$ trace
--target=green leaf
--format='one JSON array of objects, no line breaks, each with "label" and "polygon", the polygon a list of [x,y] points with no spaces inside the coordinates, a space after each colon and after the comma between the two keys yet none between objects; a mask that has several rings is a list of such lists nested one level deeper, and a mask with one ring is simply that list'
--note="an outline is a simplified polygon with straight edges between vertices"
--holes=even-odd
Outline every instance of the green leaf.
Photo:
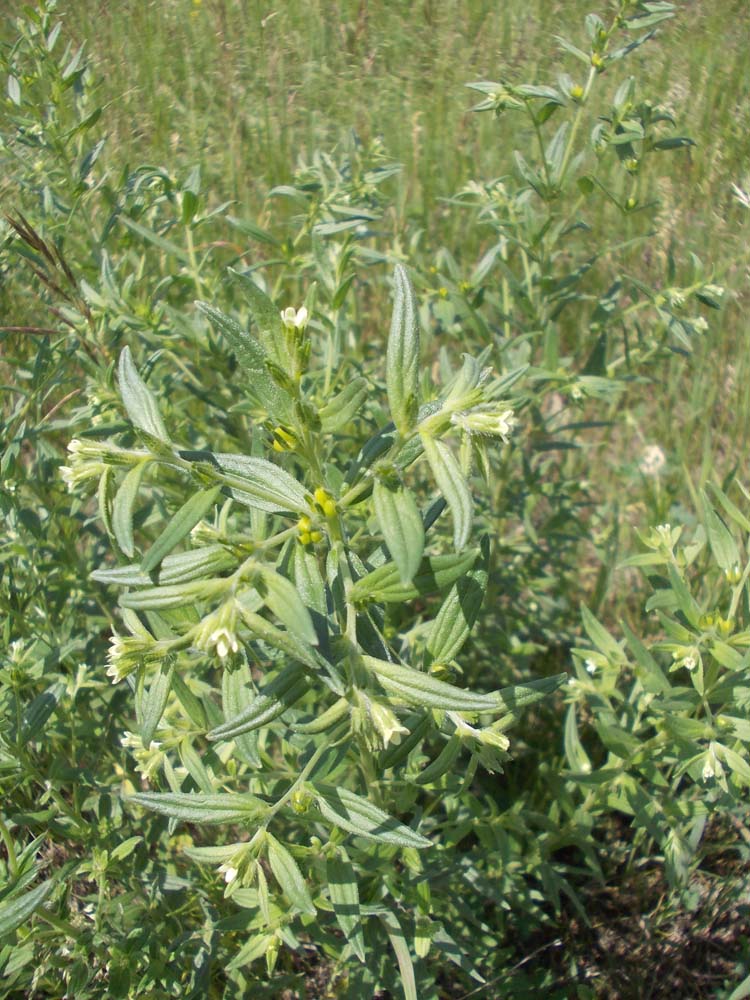
[{"label": "green leaf", "polygon": [[581,605],[581,615],[585,631],[595,648],[614,664],[623,664],[626,659],[621,647],[591,613],[585,605]]},{"label": "green leaf", "polygon": [[638,667],[637,675],[645,690],[655,694],[672,692],[671,685],[656,661],[637,636],[631,631],[624,621],[621,626],[629,647],[632,651]]},{"label": "green leaf", "polygon": [[134,507],[143,474],[148,463],[141,462],[130,470],[125,477],[114,498],[112,510],[112,527],[117,543],[124,554],[129,557],[133,557],[135,550],[133,531],[133,515]]},{"label": "green leaf", "polygon": [[136,563],[125,566],[99,569],[91,573],[91,578],[101,583],[119,586],[148,586],[155,582],[163,586],[190,582],[205,577],[217,576],[234,566],[237,560],[223,546],[214,545],[166,556],[156,572],[151,574],[144,572],[142,565]]},{"label": "green leaf", "polygon": [[367,800],[346,789],[321,784],[315,786],[317,805],[324,817],[334,824],[346,831],[378,842],[391,844],[402,847],[421,848],[432,847],[432,842],[401,823]]},{"label": "green leaf", "polygon": [[692,596],[685,582],[674,565],[671,562],[668,567],[668,571],[671,588],[679,608],[683,613],[690,625],[697,628],[700,616],[700,608]]},{"label": "green leaf", "polygon": [[49,879],[20,897],[13,899],[6,899],[0,902],[0,937],[10,933],[16,929],[28,919],[42,904],[48,898],[54,887],[55,883],[53,879]]},{"label": "green leaf", "polygon": [[454,584],[444,600],[430,629],[427,645],[430,661],[445,664],[455,658],[469,636],[477,617],[484,598],[488,582],[489,540],[485,538],[482,542],[480,558],[468,572]]},{"label": "green leaf", "polygon": [[403,930],[396,916],[391,912],[386,911],[378,914],[384,925],[398,962],[401,984],[404,994],[404,1000],[418,1000],[413,962]]},{"label": "green leaf", "polygon": [[291,398],[273,379],[267,367],[268,355],[263,346],[236,321],[208,303],[196,302],[197,307],[224,336],[229,344],[245,376],[244,389],[251,398],[270,413],[282,422],[291,412]]},{"label": "green leaf", "polygon": [[316,909],[311,898],[305,881],[295,860],[286,848],[276,839],[270,833],[266,833],[265,841],[267,846],[268,858],[272,872],[278,883],[292,905],[302,912],[314,916]]},{"label": "green leaf", "polygon": [[400,433],[405,436],[415,424],[419,403],[419,372],[420,348],[418,308],[413,289],[407,273],[402,264],[397,264],[394,273],[394,306],[386,357],[386,381],[388,401],[393,420]]},{"label": "green leaf", "polygon": [[448,503],[454,520],[454,546],[459,553],[467,543],[471,530],[473,515],[473,502],[467,481],[453,455],[444,442],[434,439],[427,434],[421,434],[421,438],[423,447],[439,489]]},{"label": "green leaf", "polygon": [[400,483],[393,486],[381,480],[376,480],[373,487],[373,504],[378,523],[391,556],[398,568],[401,582],[408,584],[419,570],[423,554],[425,539],[422,519],[413,493]]},{"label": "green leaf", "polygon": [[705,492],[701,489],[700,496],[703,512],[703,517],[711,550],[716,561],[722,570],[730,570],[734,567],[739,565],[740,555],[736,542],[723,521],[712,507]]},{"label": "green leaf", "polygon": [[325,587],[316,555],[310,548],[302,545],[295,545],[293,555],[293,580],[299,594],[306,606],[321,615],[326,615],[327,611]]},{"label": "green leaf", "polygon": [[144,746],[148,747],[152,740],[157,727],[162,716],[171,687],[172,677],[174,669],[174,661],[171,656],[160,663],[148,688],[146,688],[146,671],[141,667],[138,679],[135,706],[141,738]]},{"label": "green leaf", "polygon": [[24,742],[39,739],[42,734],[43,727],[56,709],[59,702],[66,690],[66,685],[62,682],[57,682],[49,687],[46,691],[35,697],[25,709],[23,714],[21,730],[21,738]]},{"label": "green leaf", "polygon": [[478,694],[459,688],[440,680],[431,674],[419,671],[405,666],[365,655],[361,658],[365,664],[376,676],[379,682],[389,694],[417,706],[461,712],[496,711],[503,708],[496,693]]},{"label": "green leaf", "polygon": [[588,774],[592,769],[591,761],[580,740],[577,723],[575,704],[570,704],[566,716],[564,735],[564,749],[569,764],[573,771]]},{"label": "green leaf", "polygon": [[248,506],[271,513],[292,511],[302,514],[309,513],[308,494],[304,487],[286,471],[268,460],[252,456],[203,452],[181,452],[181,457],[207,468],[205,473],[215,475],[214,470],[221,472],[220,480],[234,499]]},{"label": "green leaf", "polygon": [[118,380],[121,394],[127,413],[134,425],[169,446],[171,442],[161,417],[156,399],[141,378],[132,359],[129,347],[125,346],[120,356],[118,371]]},{"label": "green leaf", "polygon": [[164,530],[151,547],[142,562],[142,569],[144,573],[149,574],[161,563],[164,557],[170,553],[214,506],[221,492],[221,487],[217,486],[209,489],[199,491],[189,498],[173,516]]},{"label": "green leaf", "polygon": [[328,858],[326,865],[326,878],[331,901],[338,924],[359,960],[365,963],[365,949],[361,923],[362,919],[357,881],[354,869],[343,847],[339,847],[336,856]]},{"label": "green leaf", "polygon": [[237,714],[209,732],[207,738],[212,741],[225,741],[230,740],[241,734],[249,732],[271,722],[299,700],[307,691],[308,685],[302,666],[296,663],[287,667],[254,698],[249,705]]},{"label": "green leaf", "polygon": [[329,433],[337,431],[345,426],[360,412],[362,405],[370,393],[370,386],[365,378],[359,377],[354,379],[325,405],[319,411],[322,430]]},{"label": "green leaf", "polygon": [[165,816],[185,822],[218,825],[228,823],[249,823],[264,815],[269,809],[264,802],[252,795],[243,793],[219,793],[215,794],[142,792],[127,796],[127,800],[139,806]]},{"label": "green leaf", "polygon": [[181,607],[192,604],[198,600],[208,600],[226,590],[227,586],[226,580],[198,580],[182,584],[154,587],[121,595],[119,599],[120,606],[139,610],[162,610]]},{"label": "green leaf", "polygon": [[292,371],[292,360],[288,352],[284,327],[280,311],[270,299],[249,276],[230,267],[229,271],[240,284],[247,299],[253,319],[256,325],[260,342],[265,351],[286,371]]},{"label": "green leaf", "polygon": [[[225,719],[231,720],[240,716],[252,705],[256,697],[250,669],[246,661],[239,664],[225,667],[222,678],[222,708]],[[258,730],[238,734],[233,737],[237,755],[244,761],[254,767],[260,767],[261,761],[258,752]]]},{"label": "green leaf", "polygon": [[187,254],[184,249],[180,247],[176,244],[143,226],[134,220],[124,215],[120,214],[118,217],[129,229],[188,267],[190,262]]},{"label": "green leaf", "polygon": [[264,567],[259,585],[262,589],[261,595],[266,605],[286,627],[300,639],[311,645],[317,645],[318,639],[310,614],[294,585],[272,569]]},{"label": "green leaf", "polygon": [[402,584],[398,567],[395,563],[388,563],[374,570],[357,581],[350,591],[351,600],[356,603],[370,601],[397,603],[408,601],[449,587],[472,567],[479,553],[480,549],[470,549],[460,553],[431,557],[423,559],[418,571],[410,583]]}]

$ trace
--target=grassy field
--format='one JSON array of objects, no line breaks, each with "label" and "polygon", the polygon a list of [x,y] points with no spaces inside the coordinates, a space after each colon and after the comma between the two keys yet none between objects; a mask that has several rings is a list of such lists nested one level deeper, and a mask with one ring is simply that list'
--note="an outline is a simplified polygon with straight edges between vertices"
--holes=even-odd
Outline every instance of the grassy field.
[{"label": "grassy field", "polygon": [[[0,959],[9,997],[70,996],[238,996],[367,998],[339,961],[335,936],[272,961],[223,974],[242,938],[240,918],[222,912],[215,873],[188,876],[178,851],[193,842],[180,829],[149,817],[147,825],[119,800],[159,768],[134,736],[135,761],[122,745],[124,730],[134,727],[127,685],[112,686],[105,674],[108,636],[120,619],[88,572],[108,560],[108,541],[92,506],[65,493],[58,472],[68,438],[124,429],[113,374],[119,347],[139,343],[152,354],[147,378],[190,447],[231,451],[252,440],[224,353],[191,312],[195,298],[236,305],[222,278],[225,264],[269,265],[271,295],[300,304],[314,273],[324,288],[321,316],[333,315],[348,291],[348,268],[358,269],[337,335],[349,348],[353,368],[380,360],[393,294],[378,269],[387,255],[413,264],[426,332],[426,368],[438,373],[447,355],[482,348],[481,308],[496,308],[496,328],[512,329],[491,295],[469,301],[476,263],[497,237],[454,199],[468,184],[517,176],[513,150],[533,148],[535,133],[518,116],[471,113],[478,96],[464,85],[483,80],[553,84],[577,65],[558,45],[559,33],[586,48],[583,19],[595,5],[578,0],[258,3],[253,0],[65,1],[47,8],[62,23],[61,42],[86,46],[85,107],[103,109],[90,134],[60,112],[59,149],[78,149],[45,186],[43,157],[18,123],[10,80],[2,125],[0,196],[6,215],[25,219],[63,253],[79,281],[67,284],[63,265],[5,226],[0,264],[0,370],[5,390],[2,510],[10,525],[2,559],[5,664],[0,672],[0,703],[15,743],[0,746],[0,785],[9,807],[0,813],[7,885],[20,883],[37,850],[42,874],[70,872],[67,892],[5,944],[0,886]],[[750,8],[744,0],[682,1],[654,39],[600,79],[608,102],[625,72],[636,76],[641,97],[664,107],[693,145],[658,155],[632,188],[652,212],[628,214],[603,197],[576,247],[628,244],[605,254],[570,321],[561,322],[560,368],[543,358],[550,389],[518,397],[525,444],[499,466],[501,487],[476,516],[495,536],[501,551],[478,634],[467,648],[464,682],[483,688],[571,669],[571,648],[596,641],[577,610],[581,601],[619,638],[623,621],[645,639],[665,641],[664,626],[642,612],[652,587],[622,560],[641,552],[650,527],[679,522],[693,539],[702,487],[746,481],[750,447],[750,361],[743,350],[750,272]],[[516,760],[504,772],[441,785],[457,845],[469,817],[483,817],[477,840],[428,872],[451,900],[481,883],[480,913],[463,926],[490,984],[480,985],[441,958],[437,986],[418,968],[419,1000],[540,995],[587,998],[706,997],[739,1000],[750,991],[746,808],[742,799],[707,822],[702,858],[692,868],[684,842],[656,850],[659,804],[627,823],[626,792],[575,789],[569,772],[607,766],[611,744],[595,742],[616,715],[597,715],[611,695],[621,719],[648,716],[606,678],[577,716],[569,698],[527,712],[511,735]],[[725,293],[691,352],[658,350],[651,368],[634,369],[619,391],[579,400],[563,366],[585,372],[592,339],[588,302],[604,295],[614,267],[659,290],[673,258],[677,284],[688,284],[693,253]],[[335,192],[373,207],[372,239],[362,257],[326,258],[310,237],[319,193],[304,199],[325,176]],[[154,489],[135,529],[147,538],[180,494],[169,480],[164,498]],[[544,434],[554,437],[556,409],[579,436],[576,449],[544,459]],[[193,231],[184,207],[192,170],[200,166],[200,210],[218,215]],[[14,15],[2,15],[0,41],[10,62],[19,31]],[[393,162],[402,166],[375,189],[359,171]],[[702,609],[718,609],[721,587],[698,560],[693,569],[710,579]],[[396,997],[399,973],[382,973],[377,999]],[[102,137],[91,175],[76,175],[83,153]],[[601,175],[618,198],[628,193],[616,165]],[[425,901],[409,881],[417,940]],[[531,339],[539,332],[520,306],[512,321]],[[49,107],[63,108],[70,92],[49,84]],[[37,715],[51,726],[43,743],[28,735]],[[371,946],[398,950],[391,927]],[[386,622],[396,632],[414,624],[396,612]],[[541,295],[527,273],[518,298]],[[563,270],[573,258],[564,249],[549,260]],[[750,691],[739,695],[734,714],[745,715]],[[673,609],[660,590],[650,609]],[[204,791],[201,761],[190,774]],[[296,184],[296,200],[274,189]],[[333,179],[327,155],[344,170]]]}]

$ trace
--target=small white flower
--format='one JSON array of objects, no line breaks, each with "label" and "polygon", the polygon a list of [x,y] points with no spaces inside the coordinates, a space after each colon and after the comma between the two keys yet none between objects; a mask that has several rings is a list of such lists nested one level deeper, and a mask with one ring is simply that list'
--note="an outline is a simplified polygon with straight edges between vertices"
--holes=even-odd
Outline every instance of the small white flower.
[{"label": "small white flower", "polygon": [[238,869],[235,868],[228,864],[221,864],[218,870],[223,875],[225,883],[230,884],[235,880],[238,874]]},{"label": "small white flower", "polygon": [[470,433],[475,433],[488,436],[496,436],[507,442],[517,421],[511,409],[502,410],[487,408],[478,408],[471,411],[453,414],[451,418],[452,423],[457,424]]},{"label": "small white flower", "polygon": [[213,631],[209,637],[209,643],[215,647],[217,655],[222,659],[225,659],[229,652],[238,653],[239,647],[236,635],[223,626]]},{"label": "small white flower", "polygon": [[704,333],[708,330],[709,326],[707,321],[701,316],[697,316],[692,319],[692,324],[696,331],[700,333]]},{"label": "small white flower", "polygon": [[692,655],[687,655],[682,662],[682,666],[686,668],[689,671],[693,671],[697,666],[697,661],[696,657]]},{"label": "small white flower", "polygon": [[638,467],[642,474],[646,476],[655,476],[659,474],[666,464],[666,457],[664,452],[660,446],[654,444],[646,447],[643,452]]},{"label": "small white flower", "polygon": [[713,754],[707,757],[702,770],[702,777],[703,781],[707,781],[714,777],[715,777],[715,770],[713,762]]},{"label": "small white flower", "polygon": [[595,674],[597,669],[596,663],[591,659],[587,658],[584,663],[585,668],[587,672],[591,675]]},{"label": "small white flower", "polygon": [[308,321],[308,311],[304,305],[300,309],[296,310],[292,307],[288,307],[281,312],[282,321],[285,327],[291,331],[295,330],[300,331],[304,330]]}]

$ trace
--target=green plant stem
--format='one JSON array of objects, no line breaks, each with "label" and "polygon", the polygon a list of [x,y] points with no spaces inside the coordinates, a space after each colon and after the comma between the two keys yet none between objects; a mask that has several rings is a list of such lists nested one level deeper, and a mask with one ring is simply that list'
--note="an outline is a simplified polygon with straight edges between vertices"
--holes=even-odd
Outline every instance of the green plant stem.
[{"label": "green plant stem", "polygon": [[7,826],[2,818],[0,818],[0,836],[5,844],[8,860],[8,867],[11,878],[16,879],[19,873],[19,869],[14,841]]}]

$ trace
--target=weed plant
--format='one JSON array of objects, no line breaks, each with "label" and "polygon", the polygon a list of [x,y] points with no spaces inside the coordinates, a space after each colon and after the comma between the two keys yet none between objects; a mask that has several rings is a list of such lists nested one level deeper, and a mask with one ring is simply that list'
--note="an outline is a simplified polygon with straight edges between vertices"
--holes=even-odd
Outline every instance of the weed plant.
[{"label": "weed plant", "polygon": [[[3,600],[5,658],[0,676],[3,879],[0,898],[0,959],[7,996],[399,996],[659,996],[637,950],[614,974],[592,912],[597,893],[617,886],[621,902],[644,871],[664,890],[672,912],[727,914],[742,900],[748,747],[748,497],[735,467],[716,477],[709,452],[678,506],[657,443],[606,483],[589,455],[637,429],[644,388],[694,370],[725,311],[724,279],[672,236],[664,213],[697,210],[665,189],[700,151],[669,105],[669,57],[657,62],[676,9],[670,3],[623,0],[566,32],[554,73],[539,58],[492,81],[456,77],[458,61],[432,53],[451,83],[468,83],[479,99],[459,130],[472,138],[436,186],[461,98],[443,91],[426,118],[379,138],[349,132],[323,147],[315,119],[296,163],[284,118],[296,115],[281,66],[303,23],[295,5],[255,24],[241,5],[166,4],[129,12],[152,30],[142,32],[154,99],[143,122],[158,162],[173,163],[169,119],[193,123],[177,137],[192,151],[167,168],[109,149],[105,134],[138,117],[129,90],[114,107],[53,1],[15,17],[1,53],[6,89],[2,133],[7,223],[0,262],[4,303]],[[331,26],[313,4],[307,54],[293,67],[301,86],[324,51],[356,92],[369,15]],[[266,94],[240,115],[238,41],[252,27]],[[708,959],[713,995],[744,997],[745,955]],[[497,17],[511,51],[520,21],[468,5],[455,47]],[[273,148],[247,192],[268,194],[259,211],[245,192],[243,157]],[[448,12],[424,5],[423,52],[445,33]],[[200,110],[233,120],[222,147],[206,144]],[[651,509],[621,543],[635,515],[627,494],[639,476]],[[396,26],[372,63],[402,60],[404,35]],[[216,18],[222,84],[199,34]],[[102,36],[120,33],[119,7],[102,21]],[[162,59],[175,30],[194,42]],[[382,91],[383,108],[400,99],[398,88]],[[523,22],[538,33],[543,9]]]}]

